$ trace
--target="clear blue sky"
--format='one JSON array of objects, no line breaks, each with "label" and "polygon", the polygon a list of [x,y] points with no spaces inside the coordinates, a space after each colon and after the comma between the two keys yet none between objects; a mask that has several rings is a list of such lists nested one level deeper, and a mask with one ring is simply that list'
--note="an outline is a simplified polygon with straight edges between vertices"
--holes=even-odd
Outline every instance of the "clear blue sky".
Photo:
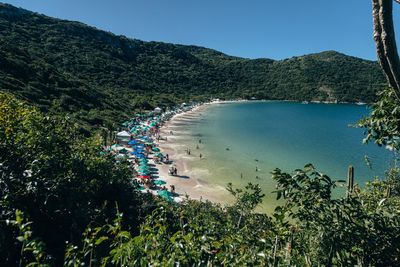
[{"label": "clear blue sky", "polygon": [[[133,38],[149,41],[159,41],[183,44],[192,44],[215,49],[231,55],[252,58],[266,57],[276,59],[280,59],[327,50],[334,50],[351,55],[368,59],[376,59],[372,33],[371,0],[261,0],[73,0],[2,0],[5,2],[50,16],[64,19],[80,21],[95,27]],[[395,12],[395,23],[400,24],[400,5],[396,5]]]}]

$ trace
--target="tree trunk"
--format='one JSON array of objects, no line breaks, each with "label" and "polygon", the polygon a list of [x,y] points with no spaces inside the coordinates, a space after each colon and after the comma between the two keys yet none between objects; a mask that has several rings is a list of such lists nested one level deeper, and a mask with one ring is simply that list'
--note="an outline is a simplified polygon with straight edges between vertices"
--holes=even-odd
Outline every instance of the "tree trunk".
[{"label": "tree trunk", "polygon": [[[374,41],[375,40],[378,59],[390,85],[394,90],[398,99],[400,99],[400,62],[397,50],[392,14],[393,10],[393,0],[372,0],[373,6]],[[396,0],[394,1],[399,2],[400,0]]]}]

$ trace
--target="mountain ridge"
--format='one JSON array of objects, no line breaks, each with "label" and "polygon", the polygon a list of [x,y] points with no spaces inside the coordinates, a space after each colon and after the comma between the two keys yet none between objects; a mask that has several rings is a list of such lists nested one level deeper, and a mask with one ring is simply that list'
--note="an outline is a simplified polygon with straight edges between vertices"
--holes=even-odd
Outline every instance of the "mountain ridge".
[{"label": "mountain ridge", "polygon": [[152,41],[148,42],[113,34],[79,22],[56,19],[7,4],[0,4],[0,90],[8,91],[38,106],[45,111],[66,112],[86,123],[100,125],[118,118],[129,116],[129,111],[137,109],[148,109],[158,105],[163,107],[184,101],[203,100],[216,97],[221,98],[242,98],[285,99],[301,101],[306,100],[360,102],[374,102],[376,92],[384,86],[385,80],[377,62],[356,58],[332,50],[279,60],[265,58],[249,59],[228,55],[219,51],[199,46],[164,43]]}]

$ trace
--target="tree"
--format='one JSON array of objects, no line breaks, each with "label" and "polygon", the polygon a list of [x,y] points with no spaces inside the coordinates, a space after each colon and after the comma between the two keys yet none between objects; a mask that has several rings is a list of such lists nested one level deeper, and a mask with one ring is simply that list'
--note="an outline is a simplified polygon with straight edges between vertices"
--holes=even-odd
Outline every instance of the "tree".
[{"label": "tree", "polygon": [[[374,41],[375,41],[378,59],[381,66],[385,74],[390,86],[394,89],[397,98],[400,99],[400,61],[396,44],[392,13],[393,9],[393,0],[372,0],[373,6]],[[399,4],[400,0],[394,0]]]}]

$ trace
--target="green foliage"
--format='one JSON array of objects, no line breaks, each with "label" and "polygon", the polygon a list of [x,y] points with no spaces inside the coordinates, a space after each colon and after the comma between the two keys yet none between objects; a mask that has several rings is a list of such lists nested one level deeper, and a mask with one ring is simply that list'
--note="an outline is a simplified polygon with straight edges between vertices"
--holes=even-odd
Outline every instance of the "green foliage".
[{"label": "green foliage", "polygon": [[[293,256],[292,261],[300,262],[304,265],[315,266],[319,264],[326,266],[338,265],[343,266],[394,266],[399,262],[400,248],[398,241],[400,237],[400,215],[398,211],[400,202],[398,196],[387,197],[387,192],[391,185],[387,182],[375,181],[367,185],[366,189],[362,191],[357,188],[346,198],[332,199],[331,192],[335,185],[344,181],[333,181],[325,175],[316,171],[312,165],[307,165],[304,170],[298,170],[292,175],[276,170],[273,175],[278,182],[277,196],[285,198],[285,205],[277,208],[274,216],[285,226],[291,225],[291,245]],[[286,213],[292,221],[284,221]]]},{"label": "green foliage", "polygon": [[393,89],[388,88],[379,93],[379,98],[377,102],[372,105],[373,109],[370,116],[361,120],[358,126],[366,128],[366,135],[364,142],[368,143],[369,141],[373,141],[380,146],[386,146],[391,149],[398,150],[400,149],[399,145],[400,131],[400,101],[396,96]]},{"label": "green foliage", "polygon": [[39,266],[45,267],[46,266],[50,266],[48,263],[50,260],[45,253],[45,247],[44,243],[36,238],[33,238],[33,234],[31,228],[31,222],[29,222],[24,218],[24,214],[20,210],[16,210],[16,216],[15,220],[11,220],[5,221],[9,224],[13,226],[18,228],[18,235],[16,239],[21,243],[19,266],[26,266],[30,267]]},{"label": "green foliage", "polygon": [[199,101],[212,98],[252,98],[302,100],[356,101],[370,102],[374,101],[376,92],[381,88],[385,81],[377,63],[347,56],[336,52],[330,51],[278,61],[267,59],[257,59],[253,60],[229,56],[214,50],[193,46],[186,46],[155,42],[146,42],[115,35],[75,22],[54,19],[4,4],[0,4],[0,90],[6,90],[37,105],[44,111],[67,112],[82,123],[90,125],[103,125],[129,116],[134,109],[148,109],[157,106],[165,107],[178,102],[194,100]]},{"label": "green foliage", "polygon": [[[116,162],[111,154],[100,154],[101,148],[99,139],[95,138],[86,139],[81,136],[69,119],[45,116],[34,108],[26,107],[25,103],[17,100],[8,94],[0,93],[0,217],[6,219],[10,219],[17,209],[23,211],[34,223],[35,232],[48,246],[50,254],[60,260],[64,252],[64,241],[78,242],[83,231],[89,223],[103,224],[116,213],[115,203],[118,203],[120,210],[128,214],[126,222],[134,226],[140,221],[139,206],[142,201],[135,189],[131,176],[131,170],[127,162]],[[0,254],[0,259],[11,264],[19,256],[12,251],[1,249]],[[6,231],[0,245],[5,247],[12,244],[11,234]]]}]

